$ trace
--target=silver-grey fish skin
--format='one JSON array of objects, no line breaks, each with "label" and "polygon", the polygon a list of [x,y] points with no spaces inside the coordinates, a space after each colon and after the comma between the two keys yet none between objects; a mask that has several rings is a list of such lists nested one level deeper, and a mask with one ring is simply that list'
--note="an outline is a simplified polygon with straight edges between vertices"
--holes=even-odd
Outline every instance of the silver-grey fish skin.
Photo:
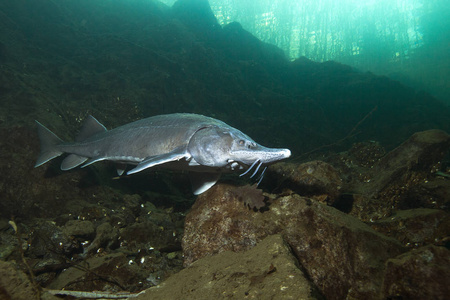
[{"label": "silver-grey fish skin", "polygon": [[[155,116],[130,123],[116,128],[109,131],[93,117],[89,115],[75,143],[65,143],[44,126],[38,122],[38,131],[41,143],[41,153],[35,165],[37,167],[64,153],[70,153],[63,161],[61,165],[61,170],[69,170],[78,166],[84,167],[99,161],[107,160],[116,162],[118,175],[123,174],[127,165],[138,165],[126,173],[133,174],[155,166],[192,171],[190,177],[194,193],[199,194],[204,192],[216,183],[222,172],[227,172],[247,169],[247,173],[253,169],[251,177],[255,176],[262,166],[290,157],[291,153],[288,149],[267,148],[258,144],[242,132],[217,119],[195,114],[181,113]],[[262,169],[259,182],[266,168]]]},{"label": "silver-grey fish skin", "polygon": [[105,160],[114,160],[132,164],[136,164],[147,157],[168,153],[179,147],[187,146],[188,143],[193,134],[203,127],[208,126],[215,125],[226,128],[233,128],[222,121],[205,116],[193,114],[180,113],[176,114],[160,115],[139,120],[95,135],[81,142],[62,144],[58,147],[62,152],[71,153],[90,158],[99,157],[105,157]]}]

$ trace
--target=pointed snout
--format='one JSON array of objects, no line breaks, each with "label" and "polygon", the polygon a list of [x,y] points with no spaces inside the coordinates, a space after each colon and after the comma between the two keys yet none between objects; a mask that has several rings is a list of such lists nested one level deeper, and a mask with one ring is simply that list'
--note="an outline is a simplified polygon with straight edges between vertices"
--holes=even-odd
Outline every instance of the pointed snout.
[{"label": "pointed snout", "polygon": [[281,153],[284,160],[284,158],[289,158],[291,155],[291,151],[288,149],[281,149]]},{"label": "pointed snout", "polygon": [[259,145],[254,148],[245,150],[237,151],[233,153],[234,160],[242,162],[246,164],[251,164],[257,161],[263,164],[268,164],[273,163],[280,160],[285,159],[291,156],[291,152],[289,149],[269,148]]},{"label": "pointed snout", "polygon": [[266,164],[269,163],[276,162],[276,161],[288,158],[291,156],[291,151],[288,149],[268,148],[262,147],[265,148],[262,152],[261,159],[260,157],[261,162]]}]

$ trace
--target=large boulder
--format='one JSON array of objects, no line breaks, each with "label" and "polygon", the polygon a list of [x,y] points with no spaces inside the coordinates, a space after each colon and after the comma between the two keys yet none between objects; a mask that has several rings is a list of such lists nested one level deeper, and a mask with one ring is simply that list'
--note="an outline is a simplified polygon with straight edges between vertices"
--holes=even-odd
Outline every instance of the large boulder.
[{"label": "large boulder", "polygon": [[261,213],[247,209],[243,203],[236,198],[231,185],[219,184],[200,196],[186,217],[185,232],[182,242],[186,267],[201,258],[226,251],[242,251],[250,249],[266,237],[273,234],[281,234],[293,250],[302,268],[327,299],[342,299],[347,297],[371,299],[376,299],[381,287],[385,261],[402,253],[404,249],[400,243],[377,232],[359,220],[343,213],[334,208],[295,194],[278,197],[274,195],[266,194],[271,203],[268,210]]},{"label": "large boulder", "polygon": [[[426,130],[428,131],[417,132],[395,149],[389,152],[370,168],[359,171],[364,176],[364,181],[354,181],[349,188],[353,193],[353,205],[350,213],[364,221],[373,221],[391,216],[398,209],[430,208],[439,209],[446,206],[449,185],[439,181],[435,181],[435,173],[441,168],[440,163],[449,151],[450,147],[450,136],[442,130]],[[437,195],[437,190],[444,190],[440,193],[445,197]]]},{"label": "large boulder", "polygon": [[388,260],[385,275],[383,287],[383,299],[448,299],[450,292],[449,277],[450,279],[450,252],[447,248],[429,245]]},{"label": "large boulder", "polygon": [[153,299],[221,299],[225,298],[236,299],[316,299],[317,292],[313,286],[298,267],[297,263],[288,246],[280,235],[273,235],[266,238],[250,250],[240,253],[226,251],[214,256],[206,257],[198,260],[185,269],[174,275],[158,286],[148,289],[137,298],[138,300]]},{"label": "large boulder", "polygon": [[342,180],[337,170],[331,165],[325,162],[316,160],[300,164],[285,162],[278,163],[270,167],[267,175],[272,185],[275,184],[274,188],[282,186],[284,189],[289,188],[299,195],[304,196],[332,205],[338,200],[342,186]]}]

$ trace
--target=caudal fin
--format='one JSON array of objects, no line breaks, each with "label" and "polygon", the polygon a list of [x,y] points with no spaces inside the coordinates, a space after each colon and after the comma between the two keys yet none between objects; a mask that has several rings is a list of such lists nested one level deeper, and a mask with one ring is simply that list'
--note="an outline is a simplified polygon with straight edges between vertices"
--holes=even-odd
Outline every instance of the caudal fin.
[{"label": "caudal fin", "polygon": [[54,158],[64,153],[56,148],[57,145],[64,142],[52,132],[40,123],[36,121],[38,128],[38,135],[39,135],[41,151],[35,165],[35,168],[40,166]]}]

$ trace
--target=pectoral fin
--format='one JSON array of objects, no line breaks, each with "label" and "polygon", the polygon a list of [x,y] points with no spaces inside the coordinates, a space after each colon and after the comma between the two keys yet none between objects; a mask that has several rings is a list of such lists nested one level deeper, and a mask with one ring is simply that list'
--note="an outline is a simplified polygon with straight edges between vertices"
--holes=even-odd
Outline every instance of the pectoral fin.
[{"label": "pectoral fin", "polygon": [[149,168],[166,163],[171,162],[178,161],[182,159],[186,159],[190,156],[185,152],[184,148],[182,149],[176,149],[173,151],[168,153],[152,156],[146,158],[142,161],[134,168],[127,172],[127,175],[133,174],[141,171],[145,169]]},{"label": "pectoral fin", "polygon": [[221,173],[206,173],[190,172],[189,175],[194,195],[198,195],[206,191],[212,187],[219,179],[221,175]]}]

